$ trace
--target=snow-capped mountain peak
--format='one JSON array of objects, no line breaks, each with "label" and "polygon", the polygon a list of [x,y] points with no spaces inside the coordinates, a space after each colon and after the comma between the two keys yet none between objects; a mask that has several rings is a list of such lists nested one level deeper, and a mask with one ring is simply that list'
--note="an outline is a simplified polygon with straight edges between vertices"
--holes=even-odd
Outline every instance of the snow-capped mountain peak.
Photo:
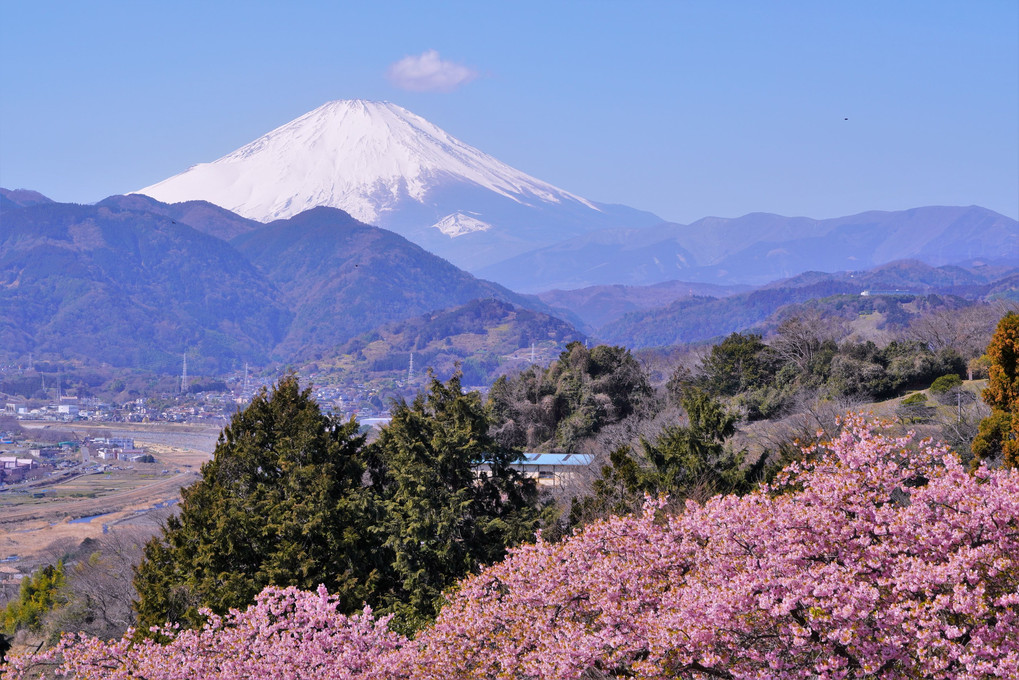
[{"label": "snow-capped mountain peak", "polygon": [[451,238],[480,231],[487,231],[493,226],[472,216],[458,212],[446,216],[432,226]]},{"label": "snow-capped mountain peak", "polygon": [[196,165],[183,173],[138,191],[165,202],[203,199],[262,222],[289,217],[319,204],[340,208],[362,221],[376,223],[406,200],[425,204],[431,191],[449,182],[470,183],[521,204],[577,202],[597,211],[592,203],[525,174],[460,141],[428,121],[392,103],[357,100],[331,101],[212,163]]},{"label": "snow-capped mountain peak", "polygon": [[202,199],[249,218],[265,222],[290,217],[320,205],[342,209],[361,221],[392,230],[461,267],[473,270],[538,247],[606,228],[646,226],[662,221],[656,216],[626,207],[596,204],[526,174],[457,139],[425,119],[393,103],[358,100],[331,101],[213,162],[195,165],[185,172],[136,192],[170,203]]}]

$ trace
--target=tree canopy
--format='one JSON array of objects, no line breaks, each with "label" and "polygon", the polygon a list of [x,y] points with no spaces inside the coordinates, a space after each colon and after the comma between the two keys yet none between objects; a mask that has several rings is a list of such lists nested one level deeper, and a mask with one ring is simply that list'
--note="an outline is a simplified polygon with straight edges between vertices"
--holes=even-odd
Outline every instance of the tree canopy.
[{"label": "tree canopy", "polygon": [[324,584],[339,595],[346,609],[359,607],[371,597],[379,568],[369,538],[369,523],[374,515],[370,497],[360,482],[365,468],[360,451],[363,441],[354,422],[342,423],[322,414],[307,389],[301,390],[295,376],[284,377],[270,392],[263,390],[223,431],[211,461],[202,466],[202,480],[183,490],[180,514],[169,519],[161,534],[150,541],[136,573],[138,621],[145,628],[169,621],[195,626],[202,620],[198,608],[206,607],[219,614],[251,603],[257,593],[269,585],[311,588]]},{"label": "tree canopy", "polygon": [[988,375],[988,385],[982,393],[982,398],[992,409],[991,415],[980,423],[979,431],[972,444],[975,465],[981,461],[995,458],[1000,455],[1002,464],[1011,467],[1019,467],[1019,314],[1012,312],[1004,316],[999,322],[986,353],[989,362]]},{"label": "tree canopy", "polygon": [[428,391],[417,396],[413,402],[394,402],[391,421],[369,448],[371,482],[382,510],[381,522],[376,528],[391,565],[392,590],[382,602],[385,611],[397,612],[397,624],[411,631],[434,617],[441,604],[443,591],[468,574],[503,557],[507,547],[533,538],[537,525],[535,482],[524,478],[510,466],[520,454],[497,444],[489,434],[489,421],[478,392],[463,393],[459,374],[444,383],[432,377]]},{"label": "tree canopy", "polygon": [[652,440],[642,439],[640,449],[634,452],[627,445],[610,452],[608,464],[602,466],[599,477],[593,482],[593,492],[588,496],[574,500],[570,514],[571,525],[578,526],[606,516],[638,512],[646,496],[668,495],[678,503],[690,497],[706,498],[721,493],[747,493],[762,475],[765,456],[750,466],[745,466],[743,452],[733,450],[726,442],[735,433],[738,417],[725,409],[719,401],[702,391],[691,387],[682,399],[682,405],[687,415],[688,424],[667,426]]},{"label": "tree canopy", "polygon": [[572,342],[547,369],[533,367],[512,378],[501,377],[491,387],[488,404],[494,421],[496,440],[506,446],[573,452],[580,442],[596,433],[607,424],[618,422],[653,402],[653,392],[641,367],[626,348],[602,345],[589,349],[581,342]]},{"label": "tree canopy", "polygon": [[284,377],[270,392],[264,391],[223,430],[212,461],[202,467],[203,480],[183,490],[180,515],[169,519],[161,535],[149,542],[136,573],[138,622],[144,628],[169,622],[196,627],[203,619],[199,610],[205,607],[218,614],[247,606],[266,586],[313,588],[323,584],[337,597],[342,611],[350,613],[366,604],[397,615],[394,625],[409,633],[433,618],[441,605],[444,590],[468,574],[503,557],[506,548],[532,538],[537,527],[537,496],[534,484],[510,467],[519,454],[495,443],[489,435],[489,418],[478,393],[463,394],[458,374],[445,383],[436,380],[412,402],[394,402],[391,421],[370,446],[357,432],[357,422],[341,422],[322,414],[307,389],[302,391],[295,376]]},{"label": "tree canopy", "polygon": [[709,355],[703,362],[702,369],[705,374],[705,383],[710,391],[718,395],[732,396],[761,386],[773,376],[775,371],[774,357],[769,347],[764,344],[760,335],[749,333],[745,335],[733,332],[720,343],[713,346]]},{"label": "tree canopy", "polygon": [[0,610],[0,649],[7,643],[2,633],[12,635],[22,629],[38,632],[41,628],[44,616],[52,609],[61,603],[61,591],[66,581],[63,563],[58,561],[55,565],[48,565],[37,570],[21,583],[17,597],[8,602],[6,606]]}]

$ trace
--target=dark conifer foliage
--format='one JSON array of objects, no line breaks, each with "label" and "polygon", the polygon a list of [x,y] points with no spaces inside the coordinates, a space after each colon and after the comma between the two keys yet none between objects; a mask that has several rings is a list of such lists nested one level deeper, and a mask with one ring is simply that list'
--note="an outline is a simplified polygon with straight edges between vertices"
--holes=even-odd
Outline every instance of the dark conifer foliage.
[{"label": "dark conifer foliage", "polygon": [[141,630],[169,621],[192,627],[201,623],[199,608],[207,607],[218,613],[247,606],[266,585],[314,588],[321,584],[340,596],[342,610],[352,612],[370,603],[379,613],[397,613],[394,625],[411,632],[433,618],[441,605],[443,591],[462,577],[502,558],[507,548],[533,538],[538,525],[536,485],[510,467],[519,454],[496,444],[489,436],[489,420],[478,393],[463,394],[458,374],[444,384],[433,378],[428,391],[411,402],[393,404],[393,420],[368,447],[353,421],[344,424],[324,415],[294,376],[285,377],[270,393],[263,392],[225,428],[212,461],[203,466],[203,480],[182,491],[181,511],[147,547],[135,579],[139,597],[136,606]]},{"label": "dark conifer foliage", "polygon": [[410,403],[396,402],[392,412],[392,421],[369,448],[372,482],[384,511],[383,522],[377,529],[384,538],[384,548],[392,562],[393,589],[383,603],[386,611],[396,612],[395,626],[411,631],[434,617],[442,603],[442,591],[481,566],[500,560],[508,547],[533,538],[538,525],[537,496],[533,480],[525,479],[510,466],[520,454],[499,445],[489,435],[489,421],[478,392],[463,393],[459,373],[444,383],[433,377],[428,390]]},{"label": "dark conifer foliage", "polygon": [[761,480],[764,471],[765,455],[750,465],[745,464],[744,451],[734,450],[728,441],[736,431],[737,415],[727,410],[722,403],[699,389],[691,388],[681,401],[689,421],[684,425],[671,425],[664,428],[653,441],[642,439],[640,451],[634,452],[627,446],[619,447],[610,454],[608,463],[602,466],[599,478],[594,481],[591,494],[581,499],[574,499],[570,513],[570,524],[575,527],[609,515],[638,512],[647,496],[668,495],[673,502],[681,502],[688,498],[704,499],[720,493],[747,493]]},{"label": "dark conifer foliage", "polygon": [[148,544],[135,580],[139,595],[136,607],[142,629],[168,621],[194,626],[201,621],[197,610],[204,606],[222,614],[232,607],[245,607],[267,585],[296,586],[310,590],[323,583],[352,610],[371,598],[378,572],[368,533],[374,516],[370,495],[361,483],[364,467],[356,422],[341,423],[322,414],[307,390],[300,390],[296,376],[287,376],[269,392],[263,391],[222,433],[212,461],[202,467],[203,480],[182,491],[181,513],[169,520],[161,535]]},{"label": "dark conifer foliage", "polygon": [[510,446],[571,452],[583,440],[596,433],[606,425],[617,422],[643,409],[653,406],[654,392],[643,369],[627,349],[620,347],[600,345],[590,349],[580,342],[572,342],[547,369],[533,367],[513,378],[500,378],[493,385],[489,395],[489,407],[496,425],[495,436],[500,443]]},{"label": "dark conifer foliage", "polygon": [[705,382],[711,392],[720,395],[731,396],[763,386],[772,380],[776,371],[776,363],[773,355],[763,341],[760,335],[751,333],[744,334],[732,333],[720,343],[713,346],[709,355],[703,362],[702,369],[705,374]]}]

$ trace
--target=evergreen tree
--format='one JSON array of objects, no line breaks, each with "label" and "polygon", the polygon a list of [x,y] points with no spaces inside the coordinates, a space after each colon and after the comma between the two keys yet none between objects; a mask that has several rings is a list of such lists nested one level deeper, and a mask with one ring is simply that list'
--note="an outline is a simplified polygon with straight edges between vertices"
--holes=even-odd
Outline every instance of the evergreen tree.
[{"label": "evergreen tree", "polygon": [[682,402],[689,419],[688,426],[667,426],[654,443],[642,441],[644,458],[651,463],[645,470],[647,492],[688,495],[696,491],[709,495],[720,493],[746,493],[751,487],[742,468],[742,453],[732,451],[724,444],[736,431],[737,416],[727,411],[719,402],[703,392],[693,391]]},{"label": "evergreen tree", "polygon": [[979,432],[972,445],[974,455],[973,466],[994,458],[1000,453],[1002,465],[1019,469],[1019,315],[1011,311],[1000,320],[986,353],[989,362],[987,387],[982,394],[982,398],[992,409],[992,414],[981,422]]},{"label": "evergreen tree", "polygon": [[656,493],[652,485],[647,485],[648,473],[643,469],[629,446],[623,444],[609,453],[609,462],[601,466],[600,475],[592,484],[592,493],[582,498],[574,497],[571,502],[567,525],[562,531],[553,533],[553,538],[561,538],[569,534],[569,531],[584,526],[593,521],[612,516],[623,516],[638,512],[643,505],[645,493]]},{"label": "evergreen tree", "polygon": [[180,514],[169,519],[160,536],[151,539],[134,577],[139,599],[135,604],[141,629],[171,621],[195,627],[203,620],[197,612],[201,606],[222,614],[232,607],[245,608],[266,585],[295,586],[310,590],[322,583],[339,596],[344,609],[355,610],[370,598],[379,581],[378,555],[369,548],[368,528],[373,520],[373,503],[361,480],[365,469],[360,452],[364,442],[354,421],[342,423],[323,415],[307,390],[301,390],[295,375],[284,377],[268,394],[264,389],[244,411],[237,413],[221,435],[212,460],[202,466],[202,480],[183,490]]},{"label": "evergreen tree", "polygon": [[478,393],[463,394],[459,373],[443,384],[433,376],[427,393],[419,394],[412,403],[395,402],[391,421],[369,448],[372,484],[381,499],[385,517],[380,528],[392,570],[393,588],[384,602],[387,611],[396,612],[396,627],[412,631],[435,616],[442,602],[442,592],[464,576],[502,558],[507,548],[533,537],[538,520],[535,484],[510,467],[520,454],[497,445],[489,434],[489,420]]},{"label": "evergreen tree", "polygon": [[760,335],[732,333],[720,343],[712,347],[710,355],[704,359],[702,364],[705,386],[712,394],[728,396],[732,396],[760,386],[773,378],[776,369],[774,356],[768,346],[764,344]]},{"label": "evergreen tree", "polygon": [[26,629],[35,632],[41,631],[43,627],[43,620],[53,609],[64,605],[63,588],[67,585],[63,563],[59,561],[54,565],[48,565],[38,570],[22,581],[18,596],[0,610],[0,630],[13,636],[18,630]]},{"label": "evergreen tree", "polygon": [[978,431],[970,446],[974,457],[971,464],[974,469],[982,463],[988,463],[997,459],[1002,453],[1012,434],[1013,414],[1000,410],[992,410],[991,415],[981,420],[978,426]]}]

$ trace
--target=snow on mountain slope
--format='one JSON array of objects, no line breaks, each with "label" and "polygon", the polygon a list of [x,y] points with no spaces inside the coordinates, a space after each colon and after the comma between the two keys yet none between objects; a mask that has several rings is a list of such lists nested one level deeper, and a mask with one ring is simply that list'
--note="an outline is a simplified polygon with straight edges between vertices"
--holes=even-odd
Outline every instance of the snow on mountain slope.
[{"label": "snow on mountain slope", "polygon": [[185,172],[136,192],[170,203],[201,199],[262,222],[288,218],[318,205],[339,208],[361,221],[390,229],[469,270],[535,248],[598,229],[622,226],[643,226],[660,222],[656,216],[624,206],[600,205],[536,179],[460,141],[424,119],[392,103],[355,100],[331,101],[216,161],[196,165]]},{"label": "snow on mountain slope", "polygon": [[432,226],[448,236],[454,237],[478,231],[485,231],[492,228],[492,225],[460,212],[458,212],[447,216]]},{"label": "snow on mountain slope", "polygon": [[449,179],[467,181],[520,203],[575,201],[597,210],[590,202],[529,176],[456,139],[428,121],[392,103],[356,100],[341,100],[328,103],[212,163],[202,164],[138,192],[169,203],[199,198],[221,205],[243,216],[265,222],[287,218],[319,204],[341,208],[362,222],[375,223],[404,196],[423,203],[431,187]]}]

